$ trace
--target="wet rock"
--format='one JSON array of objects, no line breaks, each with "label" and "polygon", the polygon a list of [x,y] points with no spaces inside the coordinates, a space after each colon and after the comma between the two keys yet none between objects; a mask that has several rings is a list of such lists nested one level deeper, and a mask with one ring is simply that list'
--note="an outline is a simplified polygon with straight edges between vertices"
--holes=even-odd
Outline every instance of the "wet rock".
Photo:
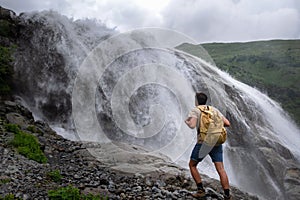
[{"label": "wet rock", "polygon": [[18,125],[22,128],[24,129],[28,127],[28,123],[26,122],[25,118],[20,115],[21,114],[15,113],[10,113],[6,114],[6,117],[9,123],[13,124],[17,124]]},{"label": "wet rock", "polygon": [[284,185],[286,189],[286,195],[290,200],[294,200],[299,199],[300,193],[300,169],[295,167],[296,168],[291,168],[286,171],[286,173]]}]

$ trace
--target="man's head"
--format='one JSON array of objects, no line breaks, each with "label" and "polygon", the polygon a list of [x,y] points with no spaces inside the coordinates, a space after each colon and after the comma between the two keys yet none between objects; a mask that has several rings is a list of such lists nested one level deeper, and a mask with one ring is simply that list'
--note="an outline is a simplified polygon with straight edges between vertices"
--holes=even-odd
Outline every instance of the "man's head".
[{"label": "man's head", "polygon": [[203,93],[199,92],[201,93],[196,93],[195,100],[196,107],[198,105],[205,105],[207,101],[207,95]]}]

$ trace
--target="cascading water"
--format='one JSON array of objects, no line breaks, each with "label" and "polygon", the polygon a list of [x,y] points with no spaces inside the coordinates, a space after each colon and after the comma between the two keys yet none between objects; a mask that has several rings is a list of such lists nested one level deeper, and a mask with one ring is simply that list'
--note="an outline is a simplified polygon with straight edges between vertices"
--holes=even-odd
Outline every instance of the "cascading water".
[{"label": "cascading water", "polygon": [[[267,199],[294,199],[295,197],[288,196],[287,187],[292,181],[289,177],[289,170],[298,170],[300,152],[298,148],[300,144],[299,135],[300,133],[298,128],[277,103],[272,100],[264,94],[253,88],[238,82],[223,72],[219,72],[226,86],[225,89],[228,96],[226,103],[226,108],[231,112],[229,118],[232,124],[229,145],[227,145],[226,155],[230,160],[224,163],[231,167],[231,174],[236,184],[240,185],[247,191],[258,194]],[[231,85],[235,87],[228,87]]]},{"label": "cascading water", "polygon": [[[95,47],[98,43],[111,35],[114,31],[107,28],[99,22],[94,20],[80,20],[74,21],[53,11],[47,12],[22,13],[19,18],[18,48],[15,53],[16,57],[15,64],[15,76],[17,93],[22,99],[23,103],[27,104],[32,110],[36,118],[46,120],[51,124],[59,124],[63,127],[70,127],[71,103],[71,98],[72,86],[79,66],[91,49]],[[68,133],[68,137],[76,138]]]},{"label": "cascading water", "polygon": [[[57,130],[66,130],[60,133],[69,138],[105,142],[110,141],[141,145],[149,151],[159,151],[166,154],[177,162],[188,162],[188,157],[196,136],[194,130],[190,130],[184,125],[183,121],[189,110],[193,107],[195,91],[203,91],[210,95],[209,103],[220,109],[229,119],[232,125],[228,130],[229,138],[225,146],[225,163],[231,182],[244,190],[260,196],[265,199],[293,199],[295,193],[292,188],[296,185],[299,189],[299,180],[294,180],[293,172],[300,174],[299,166],[300,154],[300,131],[278,104],[257,90],[235,80],[225,73],[216,68],[206,56],[203,60],[169,48],[148,48],[150,43],[161,43],[154,37],[145,37],[141,34],[132,33],[126,36],[126,40],[105,40],[115,32],[94,21],[73,21],[53,12],[43,12],[41,13],[23,14],[20,18],[20,36],[18,40],[18,48],[15,55],[15,63],[17,94],[34,113],[36,117],[46,120]],[[95,80],[95,95],[89,103],[93,103],[91,107],[87,107],[87,113],[93,113],[97,122],[83,117],[77,122],[73,117],[84,116],[84,111],[74,113],[74,105],[81,105],[87,102],[84,95],[94,94],[89,92],[89,85]],[[100,136],[93,133],[98,131],[81,129],[73,124],[97,123],[104,133]],[[101,76],[90,69],[94,65],[105,62],[106,58],[108,63],[101,71]],[[86,81],[78,76],[83,65],[87,68],[84,72],[93,78]],[[212,165],[207,162],[201,163],[201,167],[206,166],[203,172],[211,171]],[[102,41],[106,41],[106,52],[97,46]],[[121,52],[112,60],[107,59],[114,53],[112,50]],[[74,127],[85,134],[72,135]],[[123,52],[122,48],[127,49],[131,45],[136,47],[132,50]],[[96,56],[92,59],[83,60],[89,55]],[[82,98],[73,98],[82,92]],[[81,85],[76,83],[87,83]]]}]

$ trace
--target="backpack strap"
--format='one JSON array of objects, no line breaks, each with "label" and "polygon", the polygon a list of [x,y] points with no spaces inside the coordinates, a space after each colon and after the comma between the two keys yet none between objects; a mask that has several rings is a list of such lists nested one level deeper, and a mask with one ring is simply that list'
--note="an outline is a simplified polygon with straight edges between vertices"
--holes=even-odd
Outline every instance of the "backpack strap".
[{"label": "backpack strap", "polygon": [[205,106],[204,105],[200,105],[196,107],[198,108],[198,109],[203,112],[205,111]]},{"label": "backpack strap", "polygon": [[205,105],[201,105],[196,107],[202,112],[208,113],[208,114],[212,115],[213,113],[212,114],[212,110],[211,106],[206,105],[205,107]]},{"label": "backpack strap", "polygon": [[208,114],[212,115],[213,114],[211,110],[212,110],[211,106],[205,105],[200,105],[196,107],[201,111],[198,122],[197,134],[199,135],[200,134],[201,118],[201,114],[202,112]]}]

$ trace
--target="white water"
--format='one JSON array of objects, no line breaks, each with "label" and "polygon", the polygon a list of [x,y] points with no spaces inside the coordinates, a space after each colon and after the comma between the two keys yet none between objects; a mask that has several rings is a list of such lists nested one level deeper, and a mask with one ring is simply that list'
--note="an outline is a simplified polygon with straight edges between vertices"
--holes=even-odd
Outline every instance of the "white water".
[{"label": "white water", "polygon": [[291,117],[282,108],[278,103],[271,99],[265,94],[254,88],[240,82],[234,79],[229,75],[225,72],[219,71],[220,75],[227,81],[234,85],[237,90],[243,91],[246,98],[250,98],[255,103],[255,107],[261,111],[264,116],[264,118],[267,122],[266,126],[262,127],[258,126],[257,129],[262,128],[260,134],[265,138],[279,142],[284,146],[292,151],[296,157],[300,160],[300,148],[299,150],[300,142],[300,131],[299,129]]},{"label": "white water", "polygon": [[[290,118],[285,113],[280,106],[266,95],[253,88],[235,80],[226,73],[219,70],[211,64],[199,59],[171,49],[137,49],[121,56],[114,60],[103,72],[103,76],[99,78],[98,92],[95,99],[98,122],[105,133],[102,137],[85,135],[87,140],[100,140],[104,137],[118,141],[122,140],[131,144],[142,145],[150,150],[168,148],[164,153],[183,166],[187,165],[192,146],[195,142],[195,131],[188,129],[182,121],[193,106],[193,93],[200,90],[208,93],[210,97],[210,103],[220,109],[224,115],[230,114],[232,126],[229,130],[228,142],[225,146],[225,164],[231,183],[247,191],[261,196],[266,199],[283,198],[284,194],[283,182],[285,170],[294,165],[299,165],[299,161],[284,156],[289,149],[294,157],[300,159],[300,131]],[[47,58],[43,61],[45,65],[32,66],[18,56],[16,66],[19,71],[27,70],[28,79],[24,77],[18,77],[28,84],[34,80],[39,84],[33,86],[29,84],[26,93],[19,94],[39,118],[48,120],[57,132],[68,139],[81,139],[68,130],[73,129],[72,118],[69,104],[76,75],[83,61],[90,51],[114,32],[93,21],[88,20],[75,22],[52,12],[45,12],[25,15],[24,21],[31,20],[41,22],[54,31],[54,35],[45,35],[43,30],[35,30],[34,43],[33,48],[48,52],[53,49],[61,54],[65,62],[62,69],[68,78],[63,80],[56,78],[62,75],[58,65],[51,65],[56,62],[56,58]],[[116,92],[127,95],[126,102],[119,104],[129,110],[123,118],[118,118],[119,122],[113,118],[113,106],[118,103],[114,96]],[[44,111],[42,105],[46,104],[54,105],[56,109],[63,105],[65,113],[69,113],[62,117],[58,113],[55,121],[51,121]],[[129,114],[133,120],[129,123],[136,123],[138,128],[151,127],[157,118],[165,121],[158,127],[153,126],[148,130],[144,129],[142,133],[135,129],[126,128],[126,123],[118,127],[118,123],[122,123],[122,119],[127,120]],[[208,157],[199,167],[200,171],[213,177],[218,178]],[[150,39],[131,35],[135,45],[142,46],[149,43]],[[131,40],[124,40],[117,44],[126,49],[132,44]],[[158,62],[163,66],[147,68],[146,64]],[[50,41],[44,46],[39,45],[42,37]],[[183,82],[188,82],[189,86],[182,88]],[[50,95],[60,94],[55,98],[49,99]],[[59,68],[51,71],[51,66]],[[274,178],[274,172],[280,174]],[[133,91],[126,91],[130,86]],[[183,77],[171,79],[178,75]],[[271,158],[279,162],[274,163]],[[139,133],[141,137],[135,138]],[[172,72],[167,72],[166,67]],[[32,76],[39,73],[38,77]],[[96,59],[104,59],[102,56]]]}]

